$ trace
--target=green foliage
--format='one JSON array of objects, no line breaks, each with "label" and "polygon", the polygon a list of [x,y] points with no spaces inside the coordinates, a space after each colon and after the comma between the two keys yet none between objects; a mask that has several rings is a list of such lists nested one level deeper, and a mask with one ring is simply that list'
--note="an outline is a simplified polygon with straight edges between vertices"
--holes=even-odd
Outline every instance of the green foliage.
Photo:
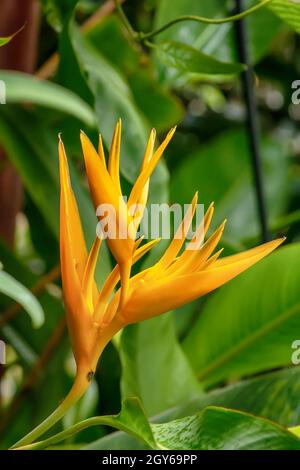
[{"label": "green foliage", "polygon": [[[199,378],[207,384],[213,384],[225,379],[276,368],[290,363],[292,350],[291,346],[295,338],[299,316],[299,291],[298,287],[299,269],[298,262],[299,244],[295,243],[278,251],[254,267],[242,276],[220,290],[206,303],[199,318],[185,341],[185,350]],[[210,341],[209,331],[214,331],[214,342]],[[222,305],[222,320],[220,316],[219,305]],[[194,347],[195,343],[199,345],[196,351]]]},{"label": "green foliage", "polygon": [[39,328],[43,324],[44,320],[44,313],[41,306],[37,300],[28,289],[6,272],[2,270],[2,267],[0,263],[0,292],[8,296],[15,301],[21,305],[27,312],[32,320],[32,324],[34,328]]},{"label": "green foliage", "polygon": [[243,413],[226,409],[209,407],[197,415],[190,417],[186,417],[176,421],[165,424],[155,425],[154,432],[157,441],[165,448],[172,449],[203,450],[269,450],[273,449],[282,450],[300,450],[300,440],[296,438],[290,433],[283,428],[266,420]]},{"label": "green foliage", "polygon": [[[147,413],[153,415],[192,397],[199,393],[200,387],[183,353],[175,335],[174,326],[172,317],[168,314],[161,318],[156,318],[140,323],[128,326],[123,332],[120,344],[120,354],[122,366],[122,375],[121,388],[123,397],[132,396],[137,396],[141,399]],[[168,368],[169,374],[164,373]]]},{"label": "green foliage", "polygon": [[26,101],[38,105],[64,112],[76,117],[89,126],[96,126],[95,117],[92,110],[80,97],[58,85],[50,82],[41,81],[35,78],[30,75],[16,72],[11,72],[1,71],[1,78],[6,83],[7,103],[17,103],[24,102],[24,90],[26,90]]},{"label": "green foliage", "polygon": [[[100,130],[107,156],[116,120],[122,118],[121,166],[122,188],[127,195],[139,171],[150,129],[156,127],[159,142],[171,127],[178,124],[177,132],[150,182],[150,201],[187,204],[199,189],[199,203],[215,202],[214,226],[229,218],[222,244],[229,255],[260,243],[261,231],[257,210],[255,186],[240,75],[246,68],[238,59],[234,24],[228,23],[217,25],[184,20],[147,41],[142,36],[183,15],[195,15],[215,19],[231,15],[230,3],[220,0],[185,0],[150,2],[123,2],[122,7],[132,27],[133,33],[115,11],[101,13],[93,23],[89,18],[103,3],[72,0],[43,0],[43,17],[38,53],[38,64],[47,63],[48,80],[12,70],[0,70],[0,77],[6,87],[6,106],[0,105],[0,143],[8,160],[1,157],[0,168],[1,187],[0,198],[13,199],[15,189],[10,187],[10,162],[18,174],[24,191],[24,202],[17,220],[13,243],[0,242],[0,255],[5,271],[0,270],[0,336],[8,345],[8,362],[4,368],[1,403],[0,448],[8,448],[52,412],[70,387],[75,374],[70,345],[63,322],[65,310],[59,276],[53,274],[59,264],[59,184],[57,150],[57,135],[61,131],[68,156],[72,183],[78,204],[88,248],[93,243],[97,218],[88,192],[79,137],[81,126],[96,145]],[[209,297],[159,317],[126,327],[106,350],[88,393],[41,442],[33,444],[32,448],[132,449],[281,449],[300,450],[299,429],[299,368],[292,366],[293,342],[299,338],[300,280],[299,249],[299,175],[298,108],[291,101],[291,83],[299,74],[298,42],[300,30],[300,4],[287,0],[275,0],[246,19],[249,31],[248,44],[255,74],[254,84],[260,124],[263,179],[269,227],[272,239],[282,232],[288,235],[287,245]],[[95,272],[100,287],[114,263],[104,243]],[[169,241],[162,241],[146,259],[134,267],[134,273],[155,263]],[[0,216],[0,231],[11,222],[4,209]],[[9,48],[11,37],[0,37],[0,45]],[[58,69],[48,49],[59,55]],[[250,8],[259,2],[249,0],[245,7]]]},{"label": "green foliage", "polygon": [[158,53],[161,60],[165,62],[168,66],[172,67],[183,73],[196,74],[201,76],[204,75],[222,75],[239,73],[246,68],[241,64],[228,63],[219,61],[210,56],[205,54],[190,46],[174,41],[166,42],[160,43],[158,47]]}]

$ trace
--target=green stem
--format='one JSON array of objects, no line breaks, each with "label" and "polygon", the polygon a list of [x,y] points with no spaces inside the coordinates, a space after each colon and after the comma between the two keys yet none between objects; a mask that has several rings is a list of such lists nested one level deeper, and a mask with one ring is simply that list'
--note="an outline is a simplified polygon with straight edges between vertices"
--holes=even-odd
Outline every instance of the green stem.
[{"label": "green stem", "polygon": [[119,421],[118,416],[106,415],[108,416],[102,416],[89,418],[75,424],[71,426],[67,429],[56,434],[44,440],[30,444],[22,446],[17,448],[17,450],[41,450],[49,447],[69,438],[87,428],[94,426],[98,426],[103,425],[111,427],[127,433],[131,435],[149,445],[149,442],[143,439],[141,435],[135,432],[129,427]]},{"label": "green stem", "polygon": [[185,21],[191,21],[203,23],[208,24],[213,24],[217,25],[239,20],[249,15],[270,3],[274,0],[264,0],[252,7],[238,14],[224,18],[215,19],[203,17],[199,16],[189,15],[180,16],[160,27],[159,28],[148,33],[138,33],[137,38],[141,41],[153,38],[154,37],[176,24]]},{"label": "green stem", "polygon": [[120,2],[120,0],[115,0],[116,9],[120,17],[120,18],[128,32],[133,39],[136,39],[137,34],[132,27],[127,17],[124,12],[124,11]]},{"label": "green stem", "polygon": [[15,449],[30,444],[35,440],[42,435],[47,431],[63,417],[69,408],[73,405],[80,399],[87,389],[90,383],[88,378],[86,374],[78,373],[73,385],[70,391],[66,397],[53,413],[46,418],[42,423],[12,446],[11,449]]},{"label": "green stem", "polygon": [[17,450],[39,450],[44,449],[50,446],[58,443],[71,437],[72,436],[89,427],[95,426],[106,425],[111,426],[111,422],[104,417],[92,417],[94,418],[89,418],[81,422],[77,423],[73,425],[67,429],[52,436],[44,440],[30,444],[22,446],[17,448]]}]

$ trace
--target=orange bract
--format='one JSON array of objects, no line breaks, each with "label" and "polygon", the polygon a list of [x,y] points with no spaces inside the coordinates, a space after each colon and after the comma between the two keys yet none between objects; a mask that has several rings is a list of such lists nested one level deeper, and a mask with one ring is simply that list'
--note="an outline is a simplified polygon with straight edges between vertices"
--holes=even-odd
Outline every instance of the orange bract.
[{"label": "orange bract", "polygon": [[[189,245],[181,252],[185,239],[186,228],[191,225],[197,202],[198,195],[196,194],[173,239],[160,260],[153,266],[130,277],[132,265],[153,247],[160,240],[153,240],[140,246],[141,240],[134,240],[148,196],[149,179],[176,129],[171,130],[156,151],[154,150],[155,136],[154,129],[150,134],[140,172],[133,187],[127,203],[122,198],[119,169],[121,134],[121,121],[118,121],[113,137],[107,165],[100,135],[98,152],[85,134],[81,132],[81,140],[90,190],[95,208],[102,204],[110,204],[115,210],[118,218],[126,228],[128,237],[124,238],[108,238],[107,243],[117,263],[99,291],[94,279],[94,272],[102,240],[96,237],[89,254],[87,252],[76,202],[71,186],[66,155],[62,141],[59,139],[60,176],[61,186],[60,209],[60,245],[62,280],[70,335],[77,367],[86,370],[94,370],[102,350],[115,333],[127,324],[143,320],[179,307],[219,287],[250,267],[271,252],[283,242],[284,238],[278,239],[241,253],[220,259],[221,250],[214,252],[224,232],[225,220],[217,229],[202,245],[201,241],[209,229],[214,210],[213,203],[209,207],[193,239],[188,243],[194,243],[192,251]],[[121,287],[115,293],[115,289],[121,279]]]}]

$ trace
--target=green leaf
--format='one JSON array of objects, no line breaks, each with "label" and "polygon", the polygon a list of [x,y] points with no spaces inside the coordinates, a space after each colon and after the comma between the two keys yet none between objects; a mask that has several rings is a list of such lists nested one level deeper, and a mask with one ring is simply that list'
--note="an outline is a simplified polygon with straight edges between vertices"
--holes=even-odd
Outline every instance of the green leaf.
[{"label": "green leaf", "polygon": [[300,34],[300,7],[299,2],[297,5],[297,0],[273,0],[269,6],[268,4],[268,8],[273,12],[293,29]]},{"label": "green leaf", "polygon": [[[134,398],[129,398],[123,401],[121,413],[115,416],[105,416],[89,418],[72,426],[68,429],[43,441],[32,444],[25,448],[32,449],[43,449],[62,441],[89,427],[104,425],[120,429],[140,439],[146,446],[154,449],[195,450],[266,450],[270,449],[279,450],[300,450],[300,440],[281,426],[272,422],[249,414],[217,407],[208,407],[198,414],[162,424],[154,424],[150,426],[138,400]],[[95,443],[92,449],[97,449]]]},{"label": "green leaf", "polygon": [[198,377],[208,386],[229,378],[261,372],[291,363],[292,349],[292,343],[296,338],[299,330],[300,294],[299,290],[300,274],[299,264],[300,244],[296,243],[279,250],[221,289],[208,299],[198,319],[184,342],[184,349]]},{"label": "green leaf", "polygon": [[134,397],[125,399],[122,403],[122,407],[121,411],[118,415],[102,416],[90,418],[75,424],[64,431],[45,440],[27,446],[28,449],[42,449],[48,447],[64,440],[83,430],[92,426],[97,426],[104,425],[118,429],[120,429],[142,440],[149,448],[155,448],[156,444],[153,435],[152,431],[145,414],[138,399]]},{"label": "green leaf", "polygon": [[[284,426],[290,426],[295,425],[300,422],[300,417],[298,403],[299,403],[300,381],[300,367],[294,367],[284,370],[262,375],[256,378],[247,380],[214,390],[195,398],[163,412],[151,418],[151,422],[156,423],[164,423],[195,414],[207,407],[213,405],[251,413],[277,422]],[[137,440],[127,434],[120,432],[115,432],[88,445],[87,448],[92,449],[136,449],[139,444]]]},{"label": "green leaf", "polygon": [[[232,62],[236,60],[236,45],[234,28],[232,24],[214,25],[209,25],[193,22],[182,22],[163,32],[158,38],[158,42],[162,40],[172,40],[184,43],[191,46],[195,49],[223,61]],[[177,0],[170,9],[168,0],[161,0],[156,11],[155,24],[155,28],[159,27],[177,17],[183,15],[198,15],[211,18],[224,17],[228,14],[228,9],[226,3],[218,0],[204,0],[200,2],[196,0]],[[252,58],[255,63],[263,57],[269,49],[277,36],[283,28],[282,22],[267,8],[263,8],[247,18],[249,29],[250,46]],[[159,62],[158,66],[162,79],[174,85],[180,85],[190,77],[186,74],[176,75],[172,69],[167,68]],[[248,6],[250,7],[254,5],[256,1],[251,1]],[[226,77],[219,77],[223,80]],[[218,78],[215,76],[214,81]]]},{"label": "green leaf", "polygon": [[5,71],[1,70],[0,77],[6,85],[6,99],[7,103],[31,103],[60,111],[73,116],[91,127],[95,127],[95,116],[92,109],[78,96],[66,88],[51,82],[40,80],[31,75],[19,72]]},{"label": "green leaf", "polygon": [[261,375],[251,379],[241,381],[228,386],[215,389],[196,398],[164,412],[153,418],[154,422],[162,423],[194,414],[202,410],[208,406],[218,406],[254,414],[261,417],[269,419],[278,423],[285,427],[295,425],[300,422],[300,415],[298,407],[300,387],[300,367],[292,367],[278,371]]},{"label": "green leaf", "polygon": [[158,57],[168,65],[182,72],[200,75],[213,75],[217,74],[224,75],[229,74],[231,75],[246,70],[244,65],[237,63],[232,63],[222,62],[190,46],[174,41],[169,41],[157,44]]},{"label": "green leaf", "polygon": [[209,407],[202,412],[194,416],[186,417],[169,423],[152,425],[155,438],[160,445],[167,449],[192,450],[300,450],[300,440],[280,426],[267,420],[244,413],[223,408]]},{"label": "green leaf", "polygon": [[0,292],[8,296],[13,299],[22,306],[29,315],[32,321],[33,328],[39,328],[43,324],[45,319],[43,310],[40,304],[32,293],[28,289],[15,279],[8,273],[1,270],[0,273]]},{"label": "green leaf", "polygon": [[122,365],[122,375],[121,388],[122,396],[139,396],[148,415],[152,415],[199,394],[200,388],[191,370],[176,338],[172,316],[168,314],[163,316],[129,326],[122,333],[119,352]]}]

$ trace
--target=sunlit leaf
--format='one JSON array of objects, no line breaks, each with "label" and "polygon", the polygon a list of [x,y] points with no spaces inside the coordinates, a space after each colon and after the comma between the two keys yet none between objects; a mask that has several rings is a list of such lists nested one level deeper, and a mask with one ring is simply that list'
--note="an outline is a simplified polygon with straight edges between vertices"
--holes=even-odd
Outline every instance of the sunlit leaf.
[{"label": "sunlit leaf", "polygon": [[169,449],[204,450],[300,450],[300,440],[282,427],[270,421],[244,413],[223,408],[209,407],[197,415],[184,418],[164,424],[154,425],[152,427],[156,440],[165,448]]},{"label": "sunlit leaf", "polygon": [[[242,275],[219,290],[206,303],[199,317],[184,342],[184,349],[198,377],[207,384],[214,384],[228,378],[257,373],[292,363],[292,344],[298,337],[299,326],[300,298],[299,284],[300,280],[299,257],[300,247],[299,242],[280,249]],[[213,330],[214,341],[210,340],[210,335]]]},{"label": "sunlit leaf", "polygon": [[14,300],[22,306],[26,311],[29,315],[32,321],[33,328],[39,328],[44,322],[44,313],[42,308],[40,304],[32,293],[28,289],[6,272],[0,269],[0,292],[8,296]]},{"label": "sunlit leaf", "polygon": [[0,79],[3,80],[6,86],[6,99],[7,103],[30,103],[50,108],[72,115],[91,127],[95,126],[95,117],[93,111],[79,96],[67,89],[54,83],[37,79],[31,75],[19,72],[5,71],[0,71]]}]

